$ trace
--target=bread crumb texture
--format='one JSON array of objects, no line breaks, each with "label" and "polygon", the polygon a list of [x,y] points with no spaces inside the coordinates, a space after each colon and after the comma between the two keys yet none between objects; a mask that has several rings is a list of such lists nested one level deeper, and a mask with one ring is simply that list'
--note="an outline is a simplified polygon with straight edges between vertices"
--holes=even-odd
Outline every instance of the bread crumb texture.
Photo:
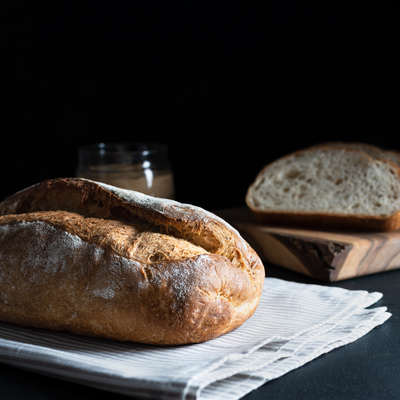
[{"label": "bread crumb texture", "polygon": [[400,181],[399,168],[394,164],[386,160],[375,159],[361,151],[336,148],[316,148],[297,152],[271,163],[262,170],[249,190],[246,200],[251,208],[258,211],[275,211],[344,214],[354,215],[358,214],[374,216],[390,216],[399,212],[400,208]]}]

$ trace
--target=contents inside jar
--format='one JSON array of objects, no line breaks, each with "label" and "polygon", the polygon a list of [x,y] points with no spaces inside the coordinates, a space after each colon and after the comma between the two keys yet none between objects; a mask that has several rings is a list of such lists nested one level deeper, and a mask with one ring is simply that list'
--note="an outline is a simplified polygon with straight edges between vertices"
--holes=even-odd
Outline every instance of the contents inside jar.
[{"label": "contents inside jar", "polygon": [[171,171],[167,169],[161,170],[146,168],[141,164],[126,165],[114,164],[103,165],[93,166],[88,171],[80,171],[77,175],[77,177],[105,183],[122,188],[130,190],[134,190],[152,196],[164,198],[174,199],[174,184],[173,175]]}]

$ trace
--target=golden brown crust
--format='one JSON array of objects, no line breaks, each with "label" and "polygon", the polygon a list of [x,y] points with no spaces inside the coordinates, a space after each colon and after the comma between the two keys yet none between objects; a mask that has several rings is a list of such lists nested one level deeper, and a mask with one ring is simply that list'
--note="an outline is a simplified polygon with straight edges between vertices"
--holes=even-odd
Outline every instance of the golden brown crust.
[{"label": "golden brown crust", "polygon": [[62,211],[39,211],[26,214],[8,215],[0,217],[0,225],[8,224],[12,224],[19,221],[30,222],[45,222],[58,227],[73,235],[77,236],[81,239],[111,250],[123,257],[130,258],[143,263],[151,263],[163,260],[168,261],[182,259],[208,253],[206,250],[187,241],[182,239],[160,233],[156,230],[144,229],[143,225],[139,225],[124,223],[114,220],[110,220],[95,218],[86,218],[81,215],[74,213]]},{"label": "golden brown crust", "polygon": [[42,182],[6,198],[0,205],[0,215],[27,213],[38,211],[44,211],[61,210],[74,212],[89,217],[116,220],[148,226],[157,226],[163,233],[182,238],[211,252],[225,256],[239,268],[252,273],[254,269],[253,264],[258,265],[257,270],[262,268],[258,257],[234,229],[214,215],[196,207],[162,199],[153,198],[143,195],[126,200],[110,191],[111,186],[105,185],[82,179],[74,178],[60,178]]},{"label": "golden brown crust", "polygon": [[121,198],[107,187],[88,181],[76,179],[58,179],[44,182],[10,197],[0,204],[0,282],[0,320],[56,330],[66,330],[85,335],[155,344],[179,344],[200,342],[219,336],[236,328],[252,315],[259,301],[265,275],[260,259],[236,231],[217,217],[197,208],[147,197]]}]

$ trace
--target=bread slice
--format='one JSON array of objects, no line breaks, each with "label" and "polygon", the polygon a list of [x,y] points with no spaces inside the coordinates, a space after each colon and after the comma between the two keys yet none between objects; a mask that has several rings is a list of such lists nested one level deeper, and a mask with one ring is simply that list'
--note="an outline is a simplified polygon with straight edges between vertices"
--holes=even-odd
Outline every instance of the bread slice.
[{"label": "bread slice", "polygon": [[336,141],[338,142],[327,142],[316,145],[312,147],[326,147],[326,146],[338,148],[344,148],[355,149],[363,151],[375,159],[386,159],[391,161],[400,166],[400,153],[395,150],[386,150],[368,143],[360,142],[342,142]]},{"label": "bread slice", "polygon": [[293,153],[277,160],[264,167],[248,190],[246,197],[246,203],[259,220],[272,224],[301,225],[324,228],[383,231],[396,230],[400,225],[400,168],[393,162],[382,159],[374,159],[364,151],[327,145],[320,145]]},{"label": "bread slice", "polygon": [[398,151],[394,150],[384,150],[384,158],[393,162],[397,165],[400,166],[400,154]]},{"label": "bread slice", "polygon": [[363,151],[372,157],[376,159],[381,158],[385,158],[383,150],[376,146],[372,145],[368,143],[358,142],[344,142],[337,141],[333,142],[325,142],[312,147],[325,147],[327,146],[337,148],[346,148],[359,150]]}]

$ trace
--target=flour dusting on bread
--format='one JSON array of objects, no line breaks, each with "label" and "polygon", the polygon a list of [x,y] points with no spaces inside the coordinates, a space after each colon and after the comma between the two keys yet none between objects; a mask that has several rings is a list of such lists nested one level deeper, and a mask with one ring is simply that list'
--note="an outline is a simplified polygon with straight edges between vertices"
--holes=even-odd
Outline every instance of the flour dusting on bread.
[{"label": "flour dusting on bread", "polygon": [[74,178],[62,178],[42,182],[5,199],[0,205],[0,320],[15,323],[117,340],[168,345],[195,343],[211,339],[231,331],[245,322],[254,312],[260,299],[265,275],[262,263],[257,254],[229,224],[205,210],[165,199],[159,199],[87,180]]},{"label": "flour dusting on bread", "polygon": [[[161,198],[157,198],[138,192],[117,187],[100,182],[94,182],[103,187],[125,201],[135,203],[154,208],[161,213],[169,213],[165,210],[175,207],[179,208],[179,212],[184,213],[184,217],[188,219],[201,219],[206,222],[211,219],[216,220],[228,227],[229,229],[234,231],[238,236],[240,233],[226,221],[214,214],[200,207],[194,205],[182,203],[169,199]],[[195,210],[197,213],[193,214]]]}]

